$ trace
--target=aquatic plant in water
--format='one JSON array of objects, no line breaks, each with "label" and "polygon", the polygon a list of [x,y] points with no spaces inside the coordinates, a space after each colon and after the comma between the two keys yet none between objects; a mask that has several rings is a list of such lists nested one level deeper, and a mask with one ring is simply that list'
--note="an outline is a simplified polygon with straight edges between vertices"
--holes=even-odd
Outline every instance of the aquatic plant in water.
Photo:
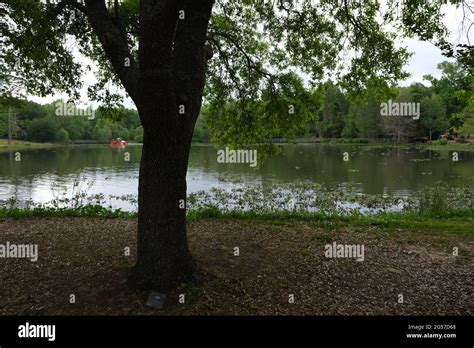
[{"label": "aquatic plant in water", "polygon": [[[444,184],[440,183],[433,187],[421,187],[410,196],[403,196],[390,194],[378,195],[371,195],[363,193],[358,185],[352,184],[337,185],[329,187],[313,183],[299,183],[295,184],[265,186],[259,185],[238,186],[230,189],[217,188],[190,193],[187,200],[187,211],[193,211],[207,209],[217,209],[223,212],[237,212],[250,211],[256,213],[289,212],[317,212],[342,215],[352,215],[356,214],[369,215],[384,212],[416,212],[434,214],[445,212],[449,209],[464,210],[472,210],[474,193],[472,187],[448,187]],[[127,211],[136,211],[138,206],[137,195],[124,195],[120,196],[99,194],[87,195],[86,191],[77,189],[68,197],[63,193],[58,194],[53,201],[47,203],[39,204],[29,201],[21,202],[13,198],[8,200],[0,201],[0,208],[10,209],[16,207],[36,208],[40,207],[62,209],[77,209],[87,206],[99,206],[106,207],[111,210],[118,209],[118,202],[126,202],[129,207]]]}]

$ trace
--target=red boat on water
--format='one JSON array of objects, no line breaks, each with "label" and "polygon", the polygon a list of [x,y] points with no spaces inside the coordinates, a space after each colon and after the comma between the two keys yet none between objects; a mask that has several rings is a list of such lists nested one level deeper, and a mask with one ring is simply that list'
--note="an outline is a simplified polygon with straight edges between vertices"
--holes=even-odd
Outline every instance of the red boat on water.
[{"label": "red boat on water", "polygon": [[111,147],[116,148],[125,148],[128,144],[128,142],[121,139],[122,138],[116,138],[118,139],[111,140],[110,145]]}]

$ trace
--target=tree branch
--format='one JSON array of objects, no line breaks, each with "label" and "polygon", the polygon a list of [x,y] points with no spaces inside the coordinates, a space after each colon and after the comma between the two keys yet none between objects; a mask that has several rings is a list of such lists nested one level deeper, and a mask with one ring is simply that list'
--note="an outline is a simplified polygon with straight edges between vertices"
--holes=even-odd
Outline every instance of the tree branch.
[{"label": "tree branch", "polygon": [[237,40],[230,35],[226,33],[219,31],[213,31],[211,35],[217,36],[221,36],[227,40],[243,55],[246,60],[248,69],[251,69],[262,75],[264,77],[271,81],[273,79],[274,75],[264,70],[257,66],[257,65],[244,49],[237,41]]},{"label": "tree branch", "polygon": [[53,18],[57,17],[67,6],[73,7],[75,9],[85,14],[87,14],[87,10],[85,6],[76,0],[63,0],[60,2],[54,7],[49,8],[48,11],[49,15]]},{"label": "tree branch", "polygon": [[215,0],[186,0],[185,19],[179,20],[175,36],[173,54],[173,70],[176,94],[180,104],[192,106],[198,108],[195,110],[189,108],[192,115],[197,118],[198,113],[201,105],[201,99],[206,77],[208,52],[206,48],[207,35],[208,27],[213,7]]},{"label": "tree branch", "polygon": [[103,0],[85,0],[86,10],[89,20],[94,31],[96,33],[108,59],[127,92],[138,107],[140,101],[138,87],[139,72],[137,64],[128,46],[127,35],[124,29],[117,26],[110,16]]}]

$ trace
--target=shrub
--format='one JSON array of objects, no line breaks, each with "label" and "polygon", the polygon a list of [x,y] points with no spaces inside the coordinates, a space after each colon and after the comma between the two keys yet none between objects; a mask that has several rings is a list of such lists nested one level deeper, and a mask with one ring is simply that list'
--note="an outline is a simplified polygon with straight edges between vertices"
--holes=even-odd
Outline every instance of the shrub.
[{"label": "shrub", "polygon": [[28,140],[31,140],[39,142],[47,142],[54,141],[56,137],[56,133],[58,132],[59,128],[56,119],[49,117],[44,118],[38,118],[31,121],[27,127]]},{"label": "shrub", "polygon": [[446,199],[448,192],[447,187],[443,184],[437,184],[437,186],[430,188],[424,188],[421,194],[419,205],[419,211],[423,213],[435,214],[440,214],[444,212],[448,209],[448,204]]},{"label": "shrub", "polygon": [[68,144],[70,139],[69,138],[69,133],[63,128],[61,128],[56,134],[56,141],[57,141],[64,144]]},{"label": "shrub", "polygon": [[448,143],[447,139],[440,139],[435,141],[434,140],[433,145],[447,145]]},{"label": "shrub", "polygon": [[107,126],[101,127],[97,125],[96,125],[94,129],[94,137],[97,141],[105,143],[109,141],[112,137],[112,133],[111,129]]},{"label": "shrub", "polygon": [[140,126],[136,128],[134,134],[134,139],[135,141],[140,143],[143,142],[143,128],[144,127]]}]

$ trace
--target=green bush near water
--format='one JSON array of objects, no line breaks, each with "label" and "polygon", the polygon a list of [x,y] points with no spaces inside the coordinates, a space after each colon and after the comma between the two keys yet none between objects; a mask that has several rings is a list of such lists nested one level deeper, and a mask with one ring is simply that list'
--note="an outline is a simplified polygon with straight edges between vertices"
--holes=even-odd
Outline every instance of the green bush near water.
[{"label": "green bush near water", "polygon": [[448,143],[447,139],[438,139],[440,140],[433,141],[432,144],[435,145],[447,145]]}]

